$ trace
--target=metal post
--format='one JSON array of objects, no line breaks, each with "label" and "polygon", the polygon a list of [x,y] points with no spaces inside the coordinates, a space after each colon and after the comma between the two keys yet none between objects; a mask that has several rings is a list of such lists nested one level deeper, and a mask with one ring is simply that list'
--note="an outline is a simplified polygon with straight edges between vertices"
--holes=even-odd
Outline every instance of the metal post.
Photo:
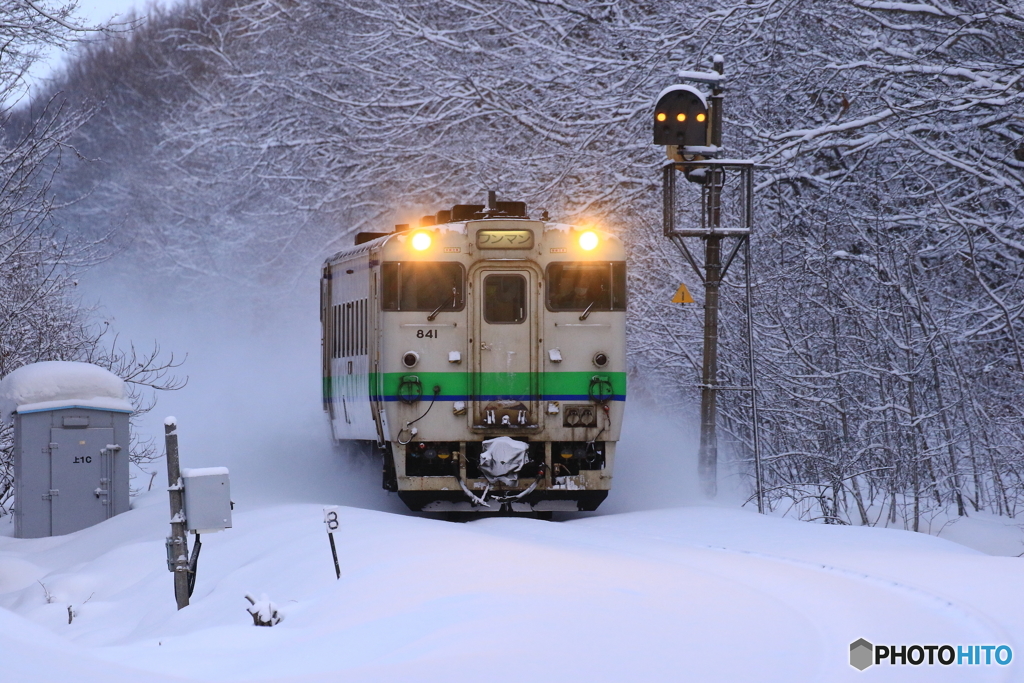
[{"label": "metal post", "polygon": [[334,538],[333,533],[328,533],[335,568],[336,572],[336,578],[340,579],[341,575],[340,566],[335,542]]},{"label": "metal post", "polygon": [[[721,278],[721,236],[712,234],[705,237],[705,311],[701,403],[701,431],[698,472],[704,494],[708,497],[714,497],[717,492],[717,435],[716,431],[717,411],[717,364],[719,293]],[[709,230],[713,233],[721,224],[721,193],[724,180],[724,172],[721,168],[709,169],[707,209]],[[711,146],[721,147],[722,139],[722,110],[723,92],[720,86],[714,86],[711,98]],[[717,56],[713,67],[720,75],[724,70],[724,64]]]},{"label": "metal post", "polygon": [[169,556],[169,564],[174,576],[174,589],[178,610],[189,605],[189,564],[186,522],[184,514],[184,488],[180,473],[176,424],[175,418],[166,418],[165,423],[165,442],[167,458],[168,484],[171,518],[171,536],[167,539]]},{"label": "metal post", "polygon": [[715,497],[717,490],[717,436],[716,432],[717,400],[716,388],[717,378],[717,356],[718,328],[721,237],[708,237],[706,241],[705,258],[705,287],[703,360],[701,398],[701,432],[698,470],[702,488],[706,496]]},{"label": "metal post", "polygon": [[763,479],[759,440],[759,428],[757,404],[758,399],[755,370],[755,358],[753,330],[750,248],[750,236],[745,239],[744,248],[746,299],[746,320],[748,351],[748,369],[750,385],[752,441],[755,475],[755,490],[757,502],[758,512],[764,514],[764,502]]},{"label": "metal post", "polygon": [[676,178],[676,169],[674,163],[670,163],[663,167],[663,231],[666,237],[671,237],[674,232],[675,199],[674,201]]},{"label": "metal post", "polygon": [[339,528],[340,524],[337,506],[324,507],[324,519],[329,539],[337,579],[341,578],[340,566],[337,551],[333,533]]}]

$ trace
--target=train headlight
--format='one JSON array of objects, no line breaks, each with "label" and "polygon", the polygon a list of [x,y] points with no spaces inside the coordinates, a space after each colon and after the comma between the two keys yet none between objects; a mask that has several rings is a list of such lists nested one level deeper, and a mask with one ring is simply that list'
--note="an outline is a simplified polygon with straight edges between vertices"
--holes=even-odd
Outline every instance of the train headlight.
[{"label": "train headlight", "polygon": [[592,231],[586,231],[579,236],[579,244],[582,249],[586,251],[590,251],[596,248],[599,240],[597,235]]},{"label": "train headlight", "polygon": [[418,251],[423,251],[429,248],[432,242],[431,236],[425,232],[416,232],[412,238],[412,247]]}]

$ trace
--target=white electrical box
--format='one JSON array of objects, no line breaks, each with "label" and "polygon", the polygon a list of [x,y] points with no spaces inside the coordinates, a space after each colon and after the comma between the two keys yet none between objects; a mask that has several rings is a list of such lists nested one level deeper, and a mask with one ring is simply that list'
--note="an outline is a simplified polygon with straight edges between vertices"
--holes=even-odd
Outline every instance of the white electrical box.
[{"label": "white electrical box", "polygon": [[182,468],[181,473],[184,490],[184,502],[187,531],[195,533],[210,533],[231,528],[231,506],[228,469],[224,467],[210,467],[208,468]]}]

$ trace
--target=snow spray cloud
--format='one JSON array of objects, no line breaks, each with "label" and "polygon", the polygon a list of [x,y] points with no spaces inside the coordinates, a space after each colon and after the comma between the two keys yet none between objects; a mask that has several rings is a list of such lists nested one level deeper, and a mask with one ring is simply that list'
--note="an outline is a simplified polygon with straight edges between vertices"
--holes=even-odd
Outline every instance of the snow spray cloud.
[{"label": "snow spray cloud", "polygon": [[[611,514],[694,505],[720,505],[738,508],[749,496],[748,480],[734,473],[725,448],[720,448],[718,494],[714,501],[709,501],[700,490],[697,471],[699,436],[698,409],[675,409],[670,413],[646,397],[636,398],[630,385],[621,437],[616,448],[613,485],[608,498],[595,514]],[[650,394],[641,388],[635,394]]]},{"label": "snow spray cloud", "polygon": [[98,298],[117,333],[138,343],[156,339],[165,351],[189,357],[180,371],[190,378],[184,390],[159,393],[157,408],[141,420],[139,430],[163,442],[163,416],[173,414],[179,419],[179,440],[183,467],[228,466],[235,502],[243,509],[290,502],[331,503],[396,512],[408,512],[394,494],[388,495],[381,487],[380,460],[367,449],[343,448],[332,443],[320,399],[319,276],[314,263],[289,287],[238,282],[209,275],[197,283],[162,272],[155,275],[137,263],[102,269],[126,272],[119,282],[98,271],[83,279],[89,295]]},{"label": "snow spray cloud", "polygon": [[[329,503],[408,513],[395,494],[382,491],[380,460],[372,452],[333,445],[321,404],[319,293],[319,261],[286,266],[295,270],[294,277],[236,279],[230,276],[246,261],[244,254],[225,266],[227,275],[158,268],[151,255],[125,254],[82,278],[83,289],[101,302],[114,330],[137,343],[157,339],[164,350],[189,357],[180,372],[189,376],[189,385],[180,391],[161,393],[157,409],[140,421],[140,429],[162,444],[164,415],[178,416],[182,467],[227,466],[231,471],[232,492],[241,508],[291,502]],[[617,449],[614,486],[597,514],[610,514],[708,503],[699,490],[697,479],[697,409],[659,406],[655,389],[648,400],[629,398],[622,435]],[[725,447],[720,450],[719,492],[714,504],[738,506],[749,497],[749,480],[731,471]],[[630,387],[634,397],[645,393],[643,386]],[[144,474],[135,485],[149,480]]]},{"label": "snow spray cloud", "polygon": [[1007,645],[874,645],[862,637],[850,644],[850,665],[862,672],[872,665],[906,666],[935,665],[949,666],[953,665],[982,666],[998,665],[1003,666],[1009,665],[1013,657],[1012,648]]}]

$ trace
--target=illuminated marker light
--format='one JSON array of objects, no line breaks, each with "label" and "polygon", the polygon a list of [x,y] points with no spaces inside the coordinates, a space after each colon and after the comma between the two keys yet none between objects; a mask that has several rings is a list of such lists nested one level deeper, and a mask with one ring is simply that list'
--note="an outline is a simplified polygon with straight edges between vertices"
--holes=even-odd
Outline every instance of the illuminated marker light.
[{"label": "illuminated marker light", "polygon": [[678,122],[685,122],[686,118],[686,117],[685,113],[681,113],[676,116]]},{"label": "illuminated marker light", "polygon": [[706,119],[706,115],[703,113],[698,113],[696,117],[696,120],[701,123],[703,123]]},{"label": "illuminated marker light", "polygon": [[659,112],[656,117],[657,121],[662,122],[664,122],[667,118],[666,114],[663,112]]},{"label": "illuminated marker light", "polygon": [[432,240],[430,235],[424,232],[420,232],[413,235],[412,242],[412,246],[419,251],[423,251],[427,249],[431,246]]},{"label": "illuminated marker light", "polygon": [[597,247],[598,243],[598,236],[592,231],[587,231],[580,235],[579,242],[581,248],[586,251],[590,251]]}]

